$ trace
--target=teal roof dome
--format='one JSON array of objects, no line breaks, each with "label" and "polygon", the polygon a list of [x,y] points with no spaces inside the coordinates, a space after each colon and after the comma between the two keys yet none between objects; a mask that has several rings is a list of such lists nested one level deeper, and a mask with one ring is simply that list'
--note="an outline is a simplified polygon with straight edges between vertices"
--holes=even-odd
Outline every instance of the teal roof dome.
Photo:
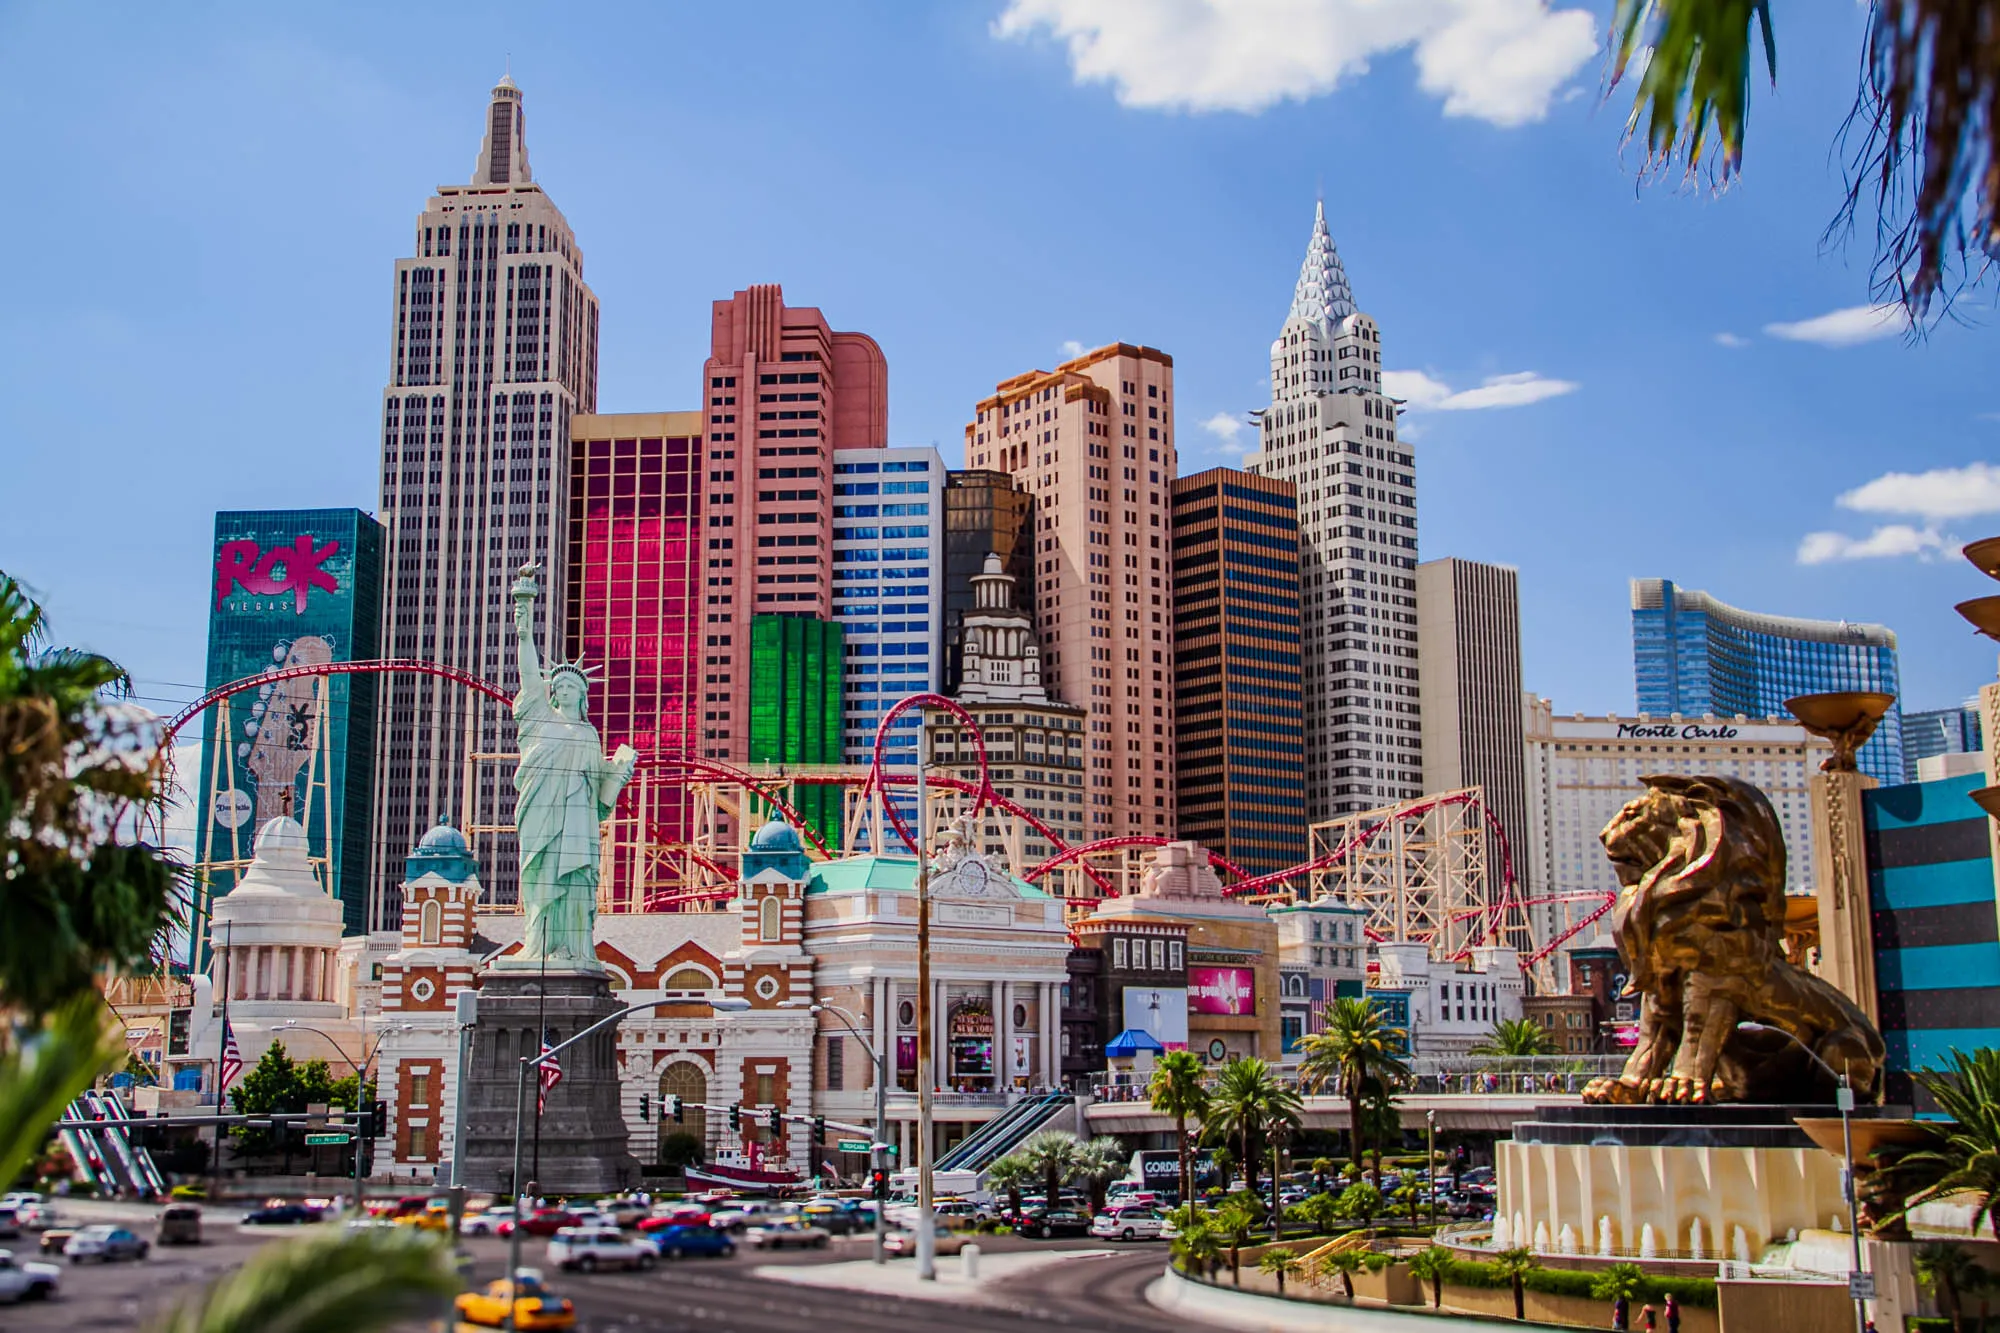
[{"label": "teal roof dome", "polygon": [[754,834],[751,845],[753,850],[769,852],[799,852],[803,850],[803,845],[797,831],[779,815],[775,814]]},{"label": "teal roof dome", "polygon": [[426,833],[406,860],[406,883],[432,872],[453,883],[462,883],[478,876],[478,866],[465,836],[444,818]]},{"label": "teal roof dome", "polygon": [[810,866],[798,831],[775,812],[768,822],[758,829],[741,858],[741,876],[745,881],[768,869],[775,869],[790,880],[801,881],[807,878]]},{"label": "teal roof dome", "polygon": [[419,853],[428,852],[435,854],[470,854],[469,845],[463,834],[447,821],[441,822],[425,834],[415,848]]}]

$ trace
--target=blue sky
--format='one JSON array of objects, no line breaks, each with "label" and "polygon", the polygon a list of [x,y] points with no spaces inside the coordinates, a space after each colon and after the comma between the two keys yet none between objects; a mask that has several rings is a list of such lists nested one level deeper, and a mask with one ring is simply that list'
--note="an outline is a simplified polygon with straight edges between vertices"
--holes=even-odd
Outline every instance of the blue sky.
[{"label": "blue sky", "polygon": [[1632,707],[1626,579],[1661,575],[1764,612],[1884,621],[1900,632],[1907,707],[1942,706],[1992,678],[1994,655],[1949,609],[1989,590],[1950,543],[2000,530],[2000,382],[1990,289],[1966,307],[1983,326],[1830,345],[1866,332],[1865,304],[1868,251],[1820,248],[1841,189],[1832,139],[1851,98],[1863,10],[1855,5],[1779,4],[1781,92],[1756,88],[1745,178],[1725,194],[1635,186],[1633,154],[1618,152],[1625,94],[1602,105],[1604,4],[1434,0],[1392,6],[1243,0],[1222,17],[1207,0],[965,0],[944,4],[274,6],[7,5],[0,15],[0,168],[10,182],[8,298],[0,302],[0,456],[9,495],[0,564],[45,594],[62,638],[118,656],[159,707],[189,697],[202,669],[210,518],[218,508],[375,503],[378,401],[386,368],[391,266],[433,186],[469,178],[487,92],[508,61],[526,96],[532,166],[577,230],[603,311],[602,410],[694,407],[711,300],[765,280],[882,343],[890,363],[892,442],[936,442],[954,463],[971,405],[1000,378],[1062,359],[1065,343],[1143,342],[1175,356],[1183,471],[1236,458],[1206,422],[1263,405],[1268,362],[1321,192],[1360,306],[1382,322],[1387,364],[1415,405],[1422,554],[1508,562],[1522,571],[1527,683],[1568,711]]}]

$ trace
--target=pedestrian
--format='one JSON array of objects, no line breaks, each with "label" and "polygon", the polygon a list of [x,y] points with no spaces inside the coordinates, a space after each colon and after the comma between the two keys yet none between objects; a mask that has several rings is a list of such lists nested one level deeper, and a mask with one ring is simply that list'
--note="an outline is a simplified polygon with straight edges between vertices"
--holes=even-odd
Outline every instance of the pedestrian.
[{"label": "pedestrian", "polygon": [[1626,1333],[1629,1329],[1629,1299],[1625,1294],[1621,1293],[1614,1298],[1612,1315],[1613,1321],[1612,1328],[1620,1333]]},{"label": "pedestrian", "polygon": [[1655,1310],[1649,1302],[1641,1308],[1641,1316],[1643,1333],[1658,1333]]},{"label": "pedestrian", "polygon": [[1664,1310],[1667,1328],[1667,1333],[1680,1333],[1681,1321],[1680,1307],[1676,1297],[1671,1292],[1665,1296],[1664,1305]]}]

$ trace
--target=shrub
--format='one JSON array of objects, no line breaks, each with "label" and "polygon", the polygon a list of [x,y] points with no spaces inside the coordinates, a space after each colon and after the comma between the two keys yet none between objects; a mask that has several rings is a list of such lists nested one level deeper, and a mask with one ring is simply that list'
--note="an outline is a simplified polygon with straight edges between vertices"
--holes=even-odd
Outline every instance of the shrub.
[{"label": "shrub", "polygon": [[[1616,1295],[1606,1281],[1614,1275],[1630,1279],[1633,1303],[1658,1302],[1671,1292],[1683,1306],[1715,1309],[1717,1301],[1715,1281],[1709,1278],[1648,1275],[1636,1265],[1620,1264],[1604,1270],[1588,1271],[1548,1268],[1538,1268],[1523,1275],[1523,1288],[1543,1294],[1609,1302]],[[1452,1269],[1448,1281],[1470,1289],[1509,1290],[1511,1283],[1491,1262],[1461,1259]]]}]

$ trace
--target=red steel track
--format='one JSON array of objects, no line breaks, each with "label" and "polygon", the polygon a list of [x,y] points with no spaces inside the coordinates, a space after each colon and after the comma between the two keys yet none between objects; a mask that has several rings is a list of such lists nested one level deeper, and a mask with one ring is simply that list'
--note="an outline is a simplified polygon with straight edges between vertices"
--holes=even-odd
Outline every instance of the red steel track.
[{"label": "red steel track", "polygon": [[[890,726],[911,708],[933,707],[952,714],[972,735],[980,772],[977,782],[946,776],[925,776],[929,784],[973,795],[975,817],[990,804],[1023,821],[1058,851],[1023,876],[1031,882],[1062,865],[1096,852],[1165,844],[1172,840],[1155,835],[1124,835],[1071,846],[1034,813],[992,789],[983,737],[975,721],[957,702],[936,693],[917,693],[898,700],[879,724],[866,774],[801,774],[779,780],[783,784],[860,786],[862,794],[917,785],[915,776],[887,773],[884,762]],[[511,709],[514,698],[492,682],[459,669],[417,659],[386,659],[306,665],[276,669],[219,686],[175,714],[166,724],[160,744],[164,750],[193,719],[221,700],[273,683],[309,676],[416,674],[456,683]],[[766,780],[721,761],[681,756],[651,756],[640,759],[639,767],[687,778],[740,784],[781,813],[823,859],[833,855],[822,837]],[[1219,853],[1209,851],[1210,864],[1234,879],[1224,893],[1240,897],[1330,867],[1373,839],[1389,822],[1386,818],[1366,826],[1327,853],[1302,864],[1261,876],[1249,876]],[[1502,899],[1474,914],[1483,917],[1479,940],[1497,935],[1509,910],[1569,898],[1519,900],[1509,844],[1496,816],[1479,802],[1484,821],[1495,837],[1501,854]],[[1616,902],[1613,895],[1573,927],[1521,960],[1524,969],[1544,959],[1558,946],[1604,916]],[[690,893],[664,891],[647,896],[645,907],[729,898],[734,890],[713,890]],[[1444,805],[1476,803],[1472,793],[1455,793],[1397,807],[1392,818],[1408,818]],[[892,800],[883,800],[883,809],[906,848],[916,853],[919,842]],[[1111,886],[1099,870],[1085,862],[1082,869],[1103,895],[1111,895]],[[689,853],[712,873],[727,874],[726,868],[699,854]]]}]

